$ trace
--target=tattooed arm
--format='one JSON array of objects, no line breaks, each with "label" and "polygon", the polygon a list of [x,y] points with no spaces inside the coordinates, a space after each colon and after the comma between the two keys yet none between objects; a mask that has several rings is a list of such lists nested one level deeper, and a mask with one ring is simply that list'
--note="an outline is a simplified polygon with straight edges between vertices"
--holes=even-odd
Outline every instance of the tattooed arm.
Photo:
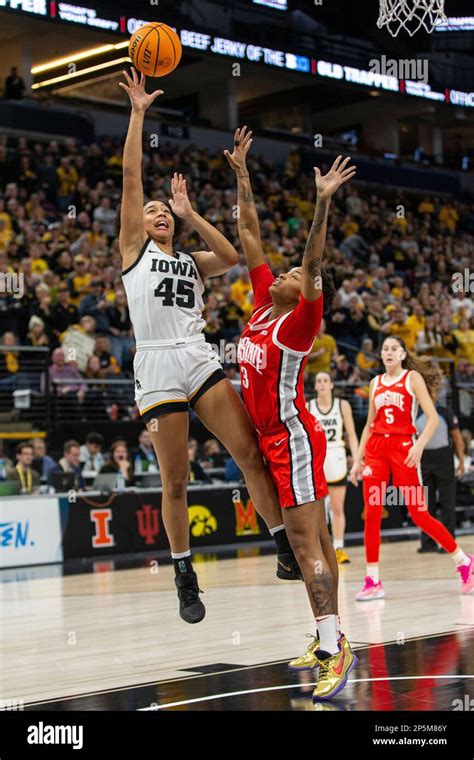
[{"label": "tattooed arm", "polygon": [[302,263],[302,294],[307,301],[316,301],[322,295],[322,281],[321,267],[326,238],[328,214],[331,197],[339,187],[353,177],[356,171],[355,167],[345,168],[350,160],[349,157],[343,160],[339,155],[327,175],[322,176],[320,170],[315,166],[315,176],[317,191],[317,199],[313,221],[308,237]]},{"label": "tattooed arm", "polygon": [[261,243],[258,215],[253,196],[249,174],[246,164],[246,156],[252,142],[252,132],[245,127],[236,130],[234,138],[234,150],[231,155],[226,149],[224,153],[236,175],[237,179],[238,213],[237,217],[239,236],[249,271],[266,262]]}]

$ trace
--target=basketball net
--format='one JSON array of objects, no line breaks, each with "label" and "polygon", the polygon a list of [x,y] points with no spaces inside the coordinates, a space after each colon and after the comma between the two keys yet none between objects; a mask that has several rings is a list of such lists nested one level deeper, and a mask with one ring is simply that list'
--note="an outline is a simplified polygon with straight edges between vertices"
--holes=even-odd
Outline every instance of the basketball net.
[{"label": "basketball net", "polygon": [[444,11],[444,0],[380,0],[380,13],[377,24],[378,28],[383,28],[385,25],[393,37],[398,35],[399,31],[403,28],[412,36],[423,26],[428,33],[431,33],[436,25],[447,21]]}]

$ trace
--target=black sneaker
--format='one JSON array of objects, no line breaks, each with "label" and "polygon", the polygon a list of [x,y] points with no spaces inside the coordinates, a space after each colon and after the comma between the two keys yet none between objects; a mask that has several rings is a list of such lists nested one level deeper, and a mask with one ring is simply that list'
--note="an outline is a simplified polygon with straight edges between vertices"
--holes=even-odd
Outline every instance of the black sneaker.
[{"label": "black sneaker", "polygon": [[301,571],[297,561],[293,553],[284,553],[278,554],[277,561],[277,567],[276,574],[279,579],[286,580],[303,580]]},{"label": "black sneaker", "polygon": [[205,616],[205,608],[199,597],[199,593],[202,593],[198,585],[196,572],[179,573],[175,578],[175,584],[177,589],[179,601],[179,613],[182,619],[186,622],[192,624],[202,621]]},{"label": "black sneaker", "polygon": [[423,554],[426,553],[437,553],[439,548],[435,545],[431,546],[429,545],[427,546],[422,546],[417,549],[417,553]]}]

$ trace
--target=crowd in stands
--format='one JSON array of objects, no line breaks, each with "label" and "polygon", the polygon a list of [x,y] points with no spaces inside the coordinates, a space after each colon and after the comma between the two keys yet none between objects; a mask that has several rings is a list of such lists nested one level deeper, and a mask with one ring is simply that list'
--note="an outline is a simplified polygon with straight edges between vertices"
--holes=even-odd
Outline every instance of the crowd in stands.
[{"label": "crowd in stands", "polygon": [[[109,451],[105,451],[104,437],[98,432],[90,432],[82,445],[74,438],[64,442],[62,455],[56,459],[48,453],[47,444],[43,437],[34,437],[18,444],[12,457],[4,455],[4,445],[0,440],[0,460],[4,476],[0,479],[16,482],[20,493],[25,494],[62,490],[62,480],[56,481],[54,476],[72,475],[68,487],[83,490],[103,487],[99,476],[106,474],[116,475],[123,474],[123,488],[138,485],[147,487],[146,474],[160,474],[149,431],[145,427],[139,434],[136,446],[131,448],[124,438],[117,438],[112,441]],[[231,457],[223,450],[215,438],[206,439],[200,451],[197,439],[191,438],[189,442],[190,483],[209,483],[215,480],[236,482],[243,477]],[[110,488],[117,484],[111,483]]]},{"label": "crowd in stands", "polygon": [[[40,385],[77,401],[102,399],[105,417],[136,419],[136,410],[104,401],[104,380],[133,377],[134,340],[121,273],[118,233],[123,141],[105,137],[87,146],[72,138],[44,142],[0,136],[0,336],[0,386],[15,388],[15,379],[21,376],[23,357],[13,346],[47,347],[51,358]],[[474,375],[474,309],[470,274],[474,268],[474,204],[470,201],[410,194],[391,188],[377,193],[361,183],[351,183],[335,196],[328,225],[325,266],[334,278],[337,294],[309,356],[306,375],[310,384],[318,370],[328,370],[340,386],[352,386],[364,398],[370,377],[381,369],[377,351],[385,334],[402,335],[410,351],[452,361],[457,382],[466,388],[463,414],[472,414]],[[293,149],[282,167],[253,154],[248,163],[260,220],[263,248],[275,274],[300,263],[314,211],[315,189],[313,175],[304,171],[304,149]],[[145,136],[143,180],[147,199],[169,199],[171,174],[175,171],[185,174],[192,205],[239,247],[235,215],[235,178],[222,154],[213,154],[192,144],[184,148],[168,143],[150,150]],[[235,353],[226,353],[225,346],[236,347],[242,327],[252,313],[252,285],[242,259],[229,273],[206,281],[205,338],[219,348],[227,376],[238,378]],[[188,251],[203,247],[192,228],[186,228],[176,245]],[[21,298],[12,292],[9,279],[21,272],[25,289]],[[457,293],[453,285],[455,273],[466,273]],[[111,462],[120,462],[124,451],[113,456]]]}]

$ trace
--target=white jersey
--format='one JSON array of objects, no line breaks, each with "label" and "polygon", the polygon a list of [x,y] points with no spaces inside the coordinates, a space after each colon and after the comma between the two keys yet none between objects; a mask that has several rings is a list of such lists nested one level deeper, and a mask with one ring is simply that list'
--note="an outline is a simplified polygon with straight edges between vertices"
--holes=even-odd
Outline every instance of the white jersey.
[{"label": "white jersey", "polygon": [[204,284],[201,278],[194,258],[191,254],[175,251],[173,256],[164,253],[152,239],[148,237],[135,262],[121,273],[127,299],[137,347],[145,347],[148,343],[173,344],[180,340],[194,338],[201,335],[206,323],[202,317]]},{"label": "white jersey", "polygon": [[323,413],[318,407],[316,398],[312,399],[309,404],[309,410],[314,417],[320,421],[326,435],[327,445],[328,450],[341,447],[345,449],[345,444],[343,435],[344,429],[344,425],[341,408],[341,400],[333,396],[333,402],[331,408],[327,413]]},{"label": "white jersey", "polygon": [[323,413],[318,407],[316,399],[312,399],[309,404],[309,410],[320,422],[325,432],[327,444],[327,451],[324,466],[325,477],[328,485],[341,485],[347,475],[348,466],[344,439],[343,437],[344,425],[341,408],[341,400],[333,396],[333,402],[331,408],[327,413]]}]

